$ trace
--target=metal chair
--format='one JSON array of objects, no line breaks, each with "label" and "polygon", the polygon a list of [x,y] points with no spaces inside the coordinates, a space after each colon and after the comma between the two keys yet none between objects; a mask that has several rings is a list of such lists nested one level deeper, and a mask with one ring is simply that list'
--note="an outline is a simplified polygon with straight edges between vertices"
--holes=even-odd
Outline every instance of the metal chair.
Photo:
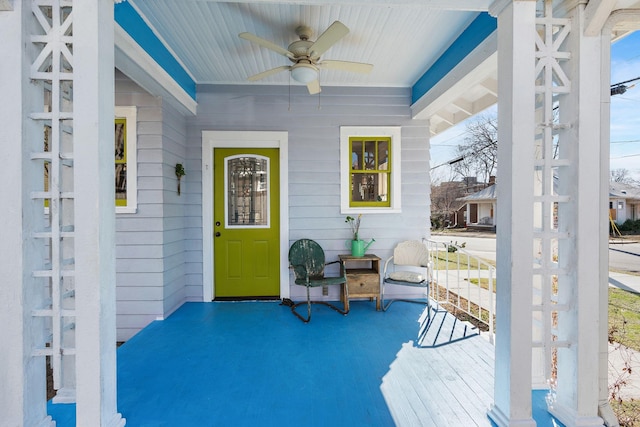
[{"label": "metal chair", "polygon": [[[341,268],[342,276],[332,277],[325,277],[324,272],[325,266],[342,262],[336,261],[325,263],[325,255],[323,250],[317,242],[309,239],[300,239],[293,243],[289,251],[289,263],[294,272],[295,278],[295,284],[306,287],[306,293],[307,297],[306,301],[291,304],[291,311],[301,320],[307,324],[311,318],[311,304],[323,304],[328,306],[342,314],[347,314],[349,310],[339,308],[325,301],[310,301],[310,288],[335,285],[344,285],[344,301],[348,301],[348,289],[346,282],[345,267]],[[307,317],[305,318],[296,311],[297,306],[307,303]]]},{"label": "metal chair", "polygon": [[[428,250],[424,244],[419,241],[412,240],[399,243],[394,249],[394,254],[385,262],[383,280],[381,292],[381,300],[382,310],[386,311],[391,304],[396,301],[401,301],[414,303],[427,304],[429,317],[431,312],[431,306],[429,296],[429,289],[431,281],[431,270]],[[426,288],[426,301],[415,299],[391,299],[385,306],[385,285],[389,285],[387,284],[422,288]]]}]

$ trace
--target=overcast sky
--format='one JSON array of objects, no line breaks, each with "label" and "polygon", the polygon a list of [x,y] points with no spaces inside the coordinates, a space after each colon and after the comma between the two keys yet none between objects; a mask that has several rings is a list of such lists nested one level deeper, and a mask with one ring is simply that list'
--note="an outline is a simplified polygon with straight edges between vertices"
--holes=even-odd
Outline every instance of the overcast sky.
[{"label": "overcast sky", "polygon": [[[611,97],[611,142],[610,165],[612,169],[627,168],[634,178],[640,180],[640,80],[628,84],[637,86],[630,86],[626,93]],[[640,77],[640,32],[635,32],[612,45],[611,62],[611,84],[622,82]],[[466,123],[464,122],[432,138],[431,143],[431,169],[456,157],[455,152],[456,146],[464,139],[466,130]],[[447,180],[446,172],[447,166],[442,166],[434,170],[434,178],[439,175]],[[487,110],[481,114],[496,115],[496,106]]]}]

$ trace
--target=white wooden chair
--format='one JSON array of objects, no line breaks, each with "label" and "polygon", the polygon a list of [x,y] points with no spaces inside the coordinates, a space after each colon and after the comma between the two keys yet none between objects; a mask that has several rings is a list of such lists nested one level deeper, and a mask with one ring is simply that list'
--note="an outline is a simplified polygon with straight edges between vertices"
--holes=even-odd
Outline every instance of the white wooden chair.
[{"label": "white wooden chair", "polygon": [[[383,311],[386,311],[391,304],[396,301],[401,301],[415,303],[426,304],[428,308],[428,313],[430,317],[431,307],[429,296],[429,288],[431,283],[432,272],[427,247],[420,241],[412,240],[399,243],[394,249],[393,255],[385,262],[383,279],[381,293],[381,303]],[[418,299],[391,299],[385,305],[385,289],[386,285],[395,285],[424,288],[426,292],[426,301]]]}]

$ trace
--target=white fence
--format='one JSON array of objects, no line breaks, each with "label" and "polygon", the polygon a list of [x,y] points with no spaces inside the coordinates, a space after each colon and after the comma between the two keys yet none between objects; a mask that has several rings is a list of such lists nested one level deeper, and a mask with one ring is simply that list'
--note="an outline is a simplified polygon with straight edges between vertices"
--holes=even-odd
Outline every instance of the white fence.
[{"label": "white fence", "polygon": [[494,330],[496,271],[494,266],[483,260],[469,253],[457,244],[425,240],[429,253],[432,269],[433,282],[430,290],[431,298],[436,301],[439,305],[452,307],[459,313],[461,312],[474,319],[477,323],[484,324],[489,332],[489,342],[494,342]]}]

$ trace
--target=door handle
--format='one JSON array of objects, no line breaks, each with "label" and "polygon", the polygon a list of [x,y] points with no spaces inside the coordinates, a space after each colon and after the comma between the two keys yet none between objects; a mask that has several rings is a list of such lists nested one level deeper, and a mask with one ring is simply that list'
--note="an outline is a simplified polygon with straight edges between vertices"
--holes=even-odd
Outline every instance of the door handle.
[{"label": "door handle", "polygon": [[220,237],[221,235],[221,233],[220,232],[216,232],[215,235],[215,237]]}]

